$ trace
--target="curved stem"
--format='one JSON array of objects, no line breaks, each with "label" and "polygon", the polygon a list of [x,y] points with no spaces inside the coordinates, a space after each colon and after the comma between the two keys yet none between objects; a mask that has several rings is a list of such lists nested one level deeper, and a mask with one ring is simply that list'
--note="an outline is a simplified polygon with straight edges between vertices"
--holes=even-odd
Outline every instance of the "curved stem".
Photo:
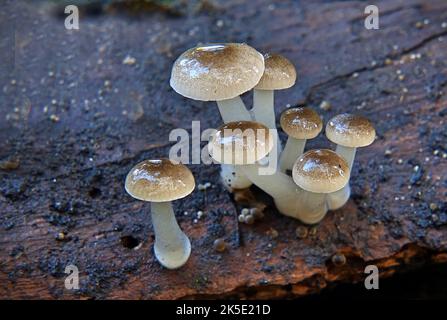
[{"label": "curved stem", "polygon": [[259,175],[260,167],[258,164],[241,166],[242,170],[249,179],[257,186],[272,197],[278,210],[283,214],[300,220],[305,223],[310,224],[318,223],[324,217],[328,210],[326,194],[312,193],[299,188],[293,181],[291,177],[283,173],[278,171],[271,175]]},{"label": "curved stem", "polygon": [[296,161],[298,157],[302,155],[306,144],[306,140],[300,139],[295,139],[289,136],[286,145],[281,155],[279,163],[280,168],[281,172],[285,172],[288,170],[292,170],[293,166]]},{"label": "curved stem", "polygon": [[[330,210],[335,210],[341,208],[349,199],[351,192],[349,181],[342,189],[332,193],[328,194],[328,205]],[[356,153],[356,148],[348,147],[337,145],[336,149],[336,153],[343,157],[347,162],[351,173]]]},{"label": "curved stem", "polygon": [[153,202],[151,205],[151,211],[152,221],[155,237],[154,251],[157,259],[162,265],[169,269],[173,269],[178,268],[185,264],[190,255],[191,249],[191,245],[189,239],[182,231],[177,223],[171,202]]},{"label": "curved stem", "polygon": [[241,98],[238,96],[231,99],[226,100],[216,101],[222,118],[225,123],[236,121],[241,121],[243,120],[251,122],[252,118],[249,112],[246,108]]},{"label": "curved stem", "polygon": [[262,172],[260,165],[254,164],[252,165],[247,165],[241,166],[242,171],[248,178],[251,181],[257,186],[265,192],[274,198],[279,198],[283,196],[295,194],[295,189],[300,189],[293,181],[290,177],[285,174],[281,172],[276,171],[275,173],[268,175],[263,175],[259,173]]}]

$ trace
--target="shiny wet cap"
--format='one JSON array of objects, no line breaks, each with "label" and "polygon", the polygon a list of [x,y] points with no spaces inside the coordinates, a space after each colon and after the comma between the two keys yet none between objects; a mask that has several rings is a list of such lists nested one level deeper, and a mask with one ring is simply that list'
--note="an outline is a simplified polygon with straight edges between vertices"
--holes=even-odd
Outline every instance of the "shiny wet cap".
[{"label": "shiny wet cap", "polygon": [[261,53],[246,44],[232,43],[222,44],[211,44],[192,48],[180,55],[173,65],[170,82],[171,87],[178,93],[184,96],[195,100],[210,101],[219,101],[233,98],[240,95],[245,92],[250,90],[258,83],[262,76],[264,71],[264,59]]},{"label": "shiny wet cap", "polygon": [[280,121],[281,127],[287,135],[295,139],[310,139],[314,138],[321,132],[323,124],[321,119],[317,112],[309,108],[303,107],[299,107],[295,108],[291,108],[284,111],[281,115]]},{"label": "shiny wet cap", "polygon": [[251,121],[237,121],[227,123],[219,127],[212,137],[208,145],[208,149],[211,156],[214,160],[220,163],[238,165],[252,164],[264,158],[273,148],[273,136],[269,129],[264,125],[260,123]]},{"label": "shiny wet cap", "polygon": [[345,113],[336,116],[329,120],[325,129],[327,138],[336,144],[348,147],[354,147],[352,148],[368,146],[373,143],[376,134],[373,126],[367,118],[357,115]]},{"label": "shiny wet cap", "polygon": [[131,169],[126,178],[125,185],[125,189],[129,195],[139,200],[154,202],[164,202],[171,201],[185,197],[191,193],[195,187],[195,180],[190,170],[184,164],[175,164],[166,158],[161,159],[147,160],[139,163]]},{"label": "shiny wet cap", "polygon": [[350,171],[346,160],[333,151],[326,149],[315,149],[306,152],[298,158],[292,169],[292,174],[294,182],[303,189],[315,193],[329,193],[337,191],[343,188],[348,183],[350,175]]},{"label": "shiny wet cap", "polygon": [[291,87],[295,84],[297,75],[296,70],[293,64],[286,58],[278,54],[265,54],[264,59],[265,69],[262,77],[258,84],[256,85],[255,89],[260,90],[277,90],[286,89]]}]

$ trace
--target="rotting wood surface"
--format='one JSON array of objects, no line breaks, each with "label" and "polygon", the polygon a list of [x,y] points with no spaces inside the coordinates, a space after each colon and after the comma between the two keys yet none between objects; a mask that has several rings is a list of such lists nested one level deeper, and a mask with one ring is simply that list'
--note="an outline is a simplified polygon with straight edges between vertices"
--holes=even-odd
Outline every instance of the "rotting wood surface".
[{"label": "rotting wood surface", "polygon": [[[364,29],[364,2],[226,1],[190,14],[177,16],[157,11],[145,12],[137,16],[113,8],[97,15],[82,14],[79,31],[65,31],[64,21],[43,4],[30,5],[22,1],[8,1],[0,13],[1,85],[0,152],[0,297],[19,299],[125,298],[148,299],[236,297],[245,298],[293,297],[316,292],[339,281],[355,282],[364,279],[363,268],[368,264],[376,263],[384,276],[429,262],[447,262],[447,129],[447,2],[442,0],[424,1],[377,1],[380,11],[380,30]],[[152,252],[153,236],[148,206],[129,197],[123,189],[124,176],[134,164],[144,159],[166,156],[172,143],[168,141],[169,132],[175,128],[191,129],[191,120],[200,120],[202,129],[219,126],[220,120],[216,105],[186,99],[173,92],[168,83],[172,63],[179,54],[195,44],[218,41],[246,42],[263,52],[278,52],[288,57],[298,68],[298,82],[294,88],[277,92],[277,116],[288,105],[306,104],[318,110],[325,121],[337,113],[353,112],[366,116],[374,122],[379,137],[374,144],[358,151],[352,174],[352,198],[342,209],[332,212],[316,227],[308,228],[307,237],[299,240],[294,233],[300,222],[277,214],[270,202],[263,220],[251,225],[239,224],[237,218],[240,208],[219,183],[218,166],[191,165],[198,183],[212,182],[212,187],[205,192],[196,190],[192,196],[174,203],[181,227],[191,237],[193,249],[191,258],[181,270],[167,271],[157,263]],[[71,263],[80,270],[80,290],[74,292],[64,289],[64,268]],[[307,144],[309,148],[334,146],[321,135]],[[215,238],[224,238],[229,247],[222,254],[213,250]],[[333,265],[334,253],[346,256],[346,264]],[[265,198],[258,190],[253,190],[256,197]],[[197,220],[198,209],[206,214]],[[251,95],[243,98],[250,104]]]}]

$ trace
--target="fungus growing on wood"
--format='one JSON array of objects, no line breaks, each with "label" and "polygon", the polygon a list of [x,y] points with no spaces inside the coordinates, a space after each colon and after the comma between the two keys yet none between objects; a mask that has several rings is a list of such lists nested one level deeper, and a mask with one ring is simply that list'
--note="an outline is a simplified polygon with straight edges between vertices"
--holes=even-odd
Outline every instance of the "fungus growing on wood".
[{"label": "fungus growing on wood", "polygon": [[[337,144],[336,153],[343,157],[347,161],[350,172],[352,169],[357,148],[367,146],[373,143],[376,134],[373,126],[369,120],[362,116],[345,113],[336,116],[329,120],[326,126],[326,135],[329,140]],[[346,187],[334,193],[330,194],[328,198],[330,209],[337,209],[344,205],[350,196],[350,187],[348,183]]]},{"label": "fungus growing on wood", "polygon": [[254,89],[253,96],[254,101],[253,112],[256,121],[261,123],[271,129],[276,129],[275,113],[274,108],[274,91],[290,88],[295,84],[296,78],[296,70],[292,63],[284,57],[278,54],[266,54],[264,57],[265,69],[261,79]]},{"label": "fungus growing on wood", "polygon": [[178,93],[184,96],[195,100],[208,101],[216,101],[221,115],[224,122],[228,122],[242,120],[251,120],[251,116],[239,96],[243,93],[250,90],[258,83],[262,76],[264,71],[264,59],[262,55],[253,48],[245,44],[231,43],[226,44],[213,44],[192,48],[181,54],[174,64],[171,75],[170,84],[173,89]]},{"label": "fungus growing on wood", "polygon": [[280,157],[279,165],[282,172],[286,172],[287,170],[291,170],[297,158],[303,153],[307,139],[311,139],[316,137],[321,132],[323,124],[319,115],[313,109],[302,107],[286,109],[281,115],[280,122],[283,131],[289,136],[285,147]]},{"label": "fungus growing on wood", "polygon": [[[314,186],[304,185],[307,189],[298,186],[290,176],[278,171],[268,175],[261,172],[262,166],[258,163],[273,149],[273,138],[267,127],[259,123],[248,121],[239,121],[226,124],[218,128],[208,144],[208,149],[211,156],[216,162],[235,165],[239,169],[257,186],[272,197],[278,210],[284,214],[299,219],[305,223],[311,224],[319,222],[327,211],[327,205],[320,199],[325,199],[327,193],[336,191],[343,187],[349,178],[349,171],[346,161],[331,150],[318,150],[312,153],[307,153],[297,160],[295,171],[303,176],[301,180],[309,180],[309,185],[313,180]],[[325,184],[327,189],[320,185],[319,192],[316,188],[318,182]],[[298,170],[303,165],[303,174]]]},{"label": "fungus growing on wood", "polygon": [[195,189],[195,180],[190,170],[185,166],[181,164],[174,164],[168,159],[145,160],[132,168],[126,177],[125,188],[128,194],[139,200],[151,202],[151,214],[155,237],[154,251],[157,259],[161,264],[167,268],[172,269],[178,268],[185,264],[190,255],[191,249],[191,245],[189,239],[181,230],[176,220],[171,201],[183,198],[189,195]]}]

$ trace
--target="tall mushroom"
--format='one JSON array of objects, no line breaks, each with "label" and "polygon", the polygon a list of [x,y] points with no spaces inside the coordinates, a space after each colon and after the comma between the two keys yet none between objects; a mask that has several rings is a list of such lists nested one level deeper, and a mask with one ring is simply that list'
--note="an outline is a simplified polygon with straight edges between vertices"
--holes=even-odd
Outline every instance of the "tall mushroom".
[{"label": "tall mushroom", "polygon": [[[373,143],[376,134],[373,126],[369,120],[362,116],[345,113],[336,116],[329,120],[326,126],[326,135],[329,140],[337,144],[336,153],[343,157],[347,161],[350,172],[352,169],[357,148],[367,146]],[[350,187],[348,183],[346,187],[337,192],[330,194],[328,198],[330,209],[337,209],[344,205],[350,196]]]},{"label": "tall mushroom", "polygon": [[174,164],[169,159],[165,159],[149,160],[143,161],[132,168],[126,177],[125,186],[125,190],[134,198],[139,200],[151,202],[151,214],[155,237],[154,251],[157,259],[162,265],[169,269],[175,269],[184,265],[190,256],[191,246],[189,239],[181,230],[176,220],[171,201],[183,198],[190,194],[195,189],[195,180],[190,170],[185,166],[181,164]]},{"label": "tall mushroom", "polygon": [[294,182],[303,189],[307,191],[302,198],[302,206],[306,207],[306,211],[305,222],[311,224],[319,222],[324,217],[328,210],[327,198],[327,194],[335,192],[343,188],[349,182],[349,168],[347,163],[343,158],[332,151],[327,149],[316,149],[305,152],[294,164],[292,174]]},{"label": "tall mushroom", "polygon": [[316,137],[321,132],[323,124],[319,115],[313,109],[302,107],[286,109],[281,115],[280,122],[282,129],[288,136],[288,140],[280,158],[279,164],[281,172],[285,172],[292,169],[293,166],[298,157],[303,153],[307,139],[311,139]]},{"label": "tall mushroom", "polygon": [[243,93],[252,89],[260,80],[264,71],[264,57],[253,48],[245,44],[233,43],[213,44],[192,48],[180,55],[173,65],[170,82],[171,87],[178,93],[191,99],[205,101],[216,101],[221,115],[224,122],[243,120],[251,120],[251,116],[239,96]]},{"label": "tall mushroom", "polygon": [[253,112],[255,120],[263,124],[271,129],[276,129],[275,113],[274,108],[274,90],[280,90],[292,87],[296,81],[296,70],[293,64],[286,58],[278,54],[267,54],[264,56],[265,68],[264,73],[258,84],[255,86],[253,96],[254,101]]},{"label": "tall mushroom", "polygon": [[[252,89],[260,80],[264,71],[264,59],[261,53],[246,44],[232,43],[225,44],[211,44],[192,48],[180,55],[173,65],[170,82],[171,87],[178,93],[191,99],[205,101],[216,101],[224,123],[241,120],[251,121],[251,115],[240,98],[241,94]],[[221,177],[223,182],[230,190],[248,188],[252,183],[233,166],[228,165],[221,168]]]},{"label": "tall mushroom", "polygon": [[[293,181],[291,177],[279,171],[264,173],[263,168],[259,163],[271,150],[274,144],[272,134],[265,134],[269,131],[267,127],[259,123],[248,121],[239,121],[225,124],[218,128],[208,144],[208,149],[210,154],[213,159],[220,163],[235,165],[256,185],[272,197],[278,210],[283,214],[289,216],[299,219],[305,223],[317,223],[324,215],[319,210],[317,216],[315,213],[315,208],[321,208],[319,202],[314,200],[319,198],[310,192],[306,191],[301,188]],[[341,163],[341,168],[344,168],[343,164],[346,161],[333,152],[334,162]],[[329,157],[322,157],[327,163]],[[328,173],[327,177],[336,179]],[[328,165],[326,164],[320,168],[327,168]],[[324,181],[323,172],[320,179]],[[346,175],[345,169],[342,174]],[[336,190],[333,188],[328,191]]]},{"label": "tall mushroom", "polygon": [[[255,121],[259,122],[267,126],[268,128],[276,130],[276,120],[274,106],[274,91],[286,89],[292,87],[296,81],[296,70],[293,64],[286,58],[278,54],[266,54],[264,57],[265,69],[261,79],[254,89],[253,96],[253,107],[252,111]],[[275,143],[278,156],[281,153],[282,147],[278,136],[276,136]]]}]

